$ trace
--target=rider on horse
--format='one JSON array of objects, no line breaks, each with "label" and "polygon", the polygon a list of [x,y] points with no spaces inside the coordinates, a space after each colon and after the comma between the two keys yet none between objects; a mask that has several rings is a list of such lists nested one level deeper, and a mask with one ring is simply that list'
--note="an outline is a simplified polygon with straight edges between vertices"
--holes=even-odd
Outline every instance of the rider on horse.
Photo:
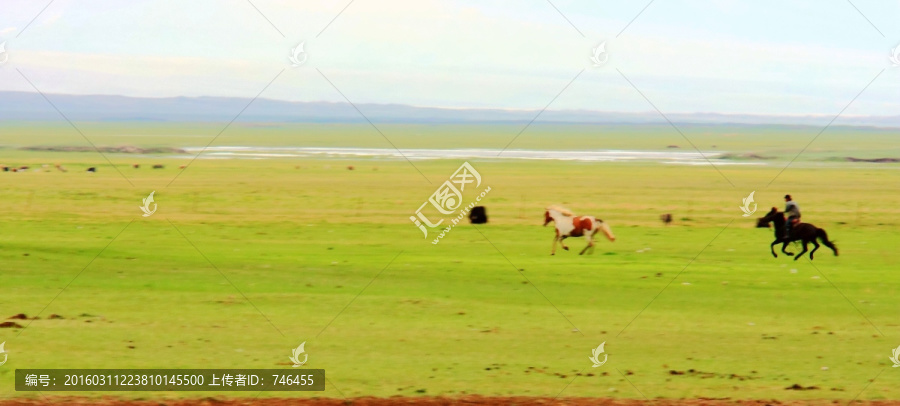
[{"label": "rider on horse", "polygon": [[790,238],[790,232],[794,225],[800,222],[801,215],[798,204],[793,201],[790,194],[784,196],[786,204],[784,211],[787,216],[787,220],[785,224],[784,237],[786,238]]}]

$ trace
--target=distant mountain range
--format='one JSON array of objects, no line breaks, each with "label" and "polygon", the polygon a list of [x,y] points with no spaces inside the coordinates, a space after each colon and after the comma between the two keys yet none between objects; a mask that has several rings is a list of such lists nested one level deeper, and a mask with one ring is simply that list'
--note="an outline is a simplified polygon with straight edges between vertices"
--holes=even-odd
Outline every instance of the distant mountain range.
[{"label": "distant mountain range", "polygon": [[[468,109],[422,107],[396,104],[356,104],[325,102],[291,102],[260,98],[250,103],[252,99],[216,97],[134,98],[122,96],[46,94],[47,99],[72,121],[143,121],[166,122],[205,121],[229,121],[245,108],[238,122],[337,123],[364,123],[366,119],[358,112],[357,107],[370,121],[384,123],[527,123],[536,117],[540,110]],[[833,116],[819,115],[798,116],[701,113],[671,113],[666,116],[675,123],[708,124],[781,125],[801,125],[824,126]],[[541,114],[535,123],[612,124],[666,124],[665,120],[655,111],[632,113],[579,110],[547,110]],[[19,92],[0,92],[0,120],[20,120],[31,121],[62,120],[59,114],[39,93]],[[900,115],[892,116],[841,116],[833,125],[857,126],[900,127]]]}]

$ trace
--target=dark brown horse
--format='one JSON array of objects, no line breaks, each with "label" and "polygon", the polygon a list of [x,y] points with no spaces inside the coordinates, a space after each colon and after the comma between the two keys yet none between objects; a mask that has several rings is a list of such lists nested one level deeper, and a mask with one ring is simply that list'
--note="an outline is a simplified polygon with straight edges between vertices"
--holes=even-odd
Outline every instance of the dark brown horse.
[{"label": "dark brown horse", "polygon": [[809,256],[812,261],[815,251],[821,247],[817,240],[821,240],[823,244],[833,250],[835,256],[838,256],[838,249],[832,242],[828,240],[827,234],[824,229],[818,228],[811,224],[805,223],[797,223],[791,230],[789,239],[783,236],[786,220],[783,214],[773,207],[771,211],[765,216],[759,219],[757,223],[757,227],[762,228],[768,228],[770,223],[774,223],[775,233],[776,240],[771,244],[771,249],[773,256],[777,258],[777,255],[774,250],[774,246],[779,243],[783,243],[782,252],[788,255],[795,255],[786,251],[787,244],[794,241],[801,241],[803,246],[803,250],[795,256],[795,260],[799,259],[802,255],[808,251],[808,244],[812,243],[814,247]]}]

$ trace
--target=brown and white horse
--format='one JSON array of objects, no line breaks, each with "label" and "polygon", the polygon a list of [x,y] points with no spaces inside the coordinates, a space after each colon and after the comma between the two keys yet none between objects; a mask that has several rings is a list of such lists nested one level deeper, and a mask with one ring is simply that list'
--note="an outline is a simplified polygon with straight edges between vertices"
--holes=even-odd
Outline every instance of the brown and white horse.
[{"label": "brown and white horse", "polygon": [[598,231],[602,231],[610,241],[615,241],[615,237],[608,225],[604,222],[591,216],[576,216],[570,211],[561,207],[555,206],[551,206],[546,209],[544,227],[552,221],[555,223],[556,233],[553,242],[553,246],[550,254],[555,256],[556,244],[558,241],[564,250],[570,249],[564,244],[563,240],[568,237],[577,237],[584,236],[589,244],[578,254],[581,255],[594,246],[594,242],[593,237]]}]

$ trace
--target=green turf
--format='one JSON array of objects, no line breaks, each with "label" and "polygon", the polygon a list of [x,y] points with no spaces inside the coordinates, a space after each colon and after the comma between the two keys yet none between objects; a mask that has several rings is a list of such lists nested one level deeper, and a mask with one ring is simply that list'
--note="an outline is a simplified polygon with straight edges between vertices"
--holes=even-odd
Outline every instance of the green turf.
[{"label": "green turf", "polygon": [[[0,368],[0,397],[26,396],[13,391],[14,368],[290,368],[289,351],[305,340],[311,368],[324,368],[330,381],[325,393],[296,396],[491,395],[732,398],[737,399],[898,399],[899,369],[890,368],[891,349],[900,345],[898,313],[898,165],[815,164],[806,156],[766,187],[788,161],[780,159],[759,167],[721,167],[733,186],[712,168],[652,164],[501,161],[472,161],[492,190],[486,199],[490,224],[455,228],[439,245],[429,244],[407,218],[461,162],[439,161],[415,162],[427,180],[403,160],[198,160],[168,187],[184,160],[110,154],[128,182],[95,153],[41,153],[16,150],[23,145],[85,145],[82,137],[67,127],[45,128],[46,137],[29,137],[6,126],[0,164],[51,164],[50,170],[0,174],[0,276],[0,317],[41,314],[26,330],[0,329],[10,360]],[[737,207],[753,189],[761,211],[782,203],[782,194],[797,195],[807,221],[826,229],[842,250],[839,258],[823,247],[813,263],[769,255],[772,229],[756,229]],[[600,241],[593,255],[549,254],[553,229],[541,227],[543,206],[558,204],[608,221],[618,241]],[[209,135],[138,142],[103,132],[100,124],[78,125],[100,145],[204,145],[216,131],[213,124],[171,133],[205,132]],[[401,134],[398,147],[501,147],[507,135],[494,128],[491,138],[460,145],[415,140],[415,129],[384,127],[385,134]],[[821,156],[857,149],[873,155],[886,131],[858,141],[824,138],[810,149]],[[384,148],[382,137],[367,127],[333,128],[336,145],[364,144]],[[776,137],[746,135],[733,141],[699,138],[736,151],[775,151]],[[654,148],[636,132],[607,138],[610,148]],[[225,132],[215,145],[251,145],[251,129]],[[258,138],[258,145],[309,145],[285,132]],[[564,145],[605,143],[576,128],[560,136]],[[816,132],[802,129],[783,150],[782,156],[795,155]],[[139,202],[153,189],[160,209],[151,218],[140,217]],[[594,369],[587,357],[604,341],[610,362]],[[655,143],[678,143],[680,136],[659,128],[646,136]],[[119,393],[127,397],[209,396],[205,394]],[[528,131],[515,146],[538,148],[537,134]],[[166,131],[166,126],[146,125],[128,131]],[[675,223],[664,227],[657,218],[672,212]],[[784,390],[794,384],[819,389],[804,391]],[[51,169],[55,162],[67,166],[67,174]],[[96,175],[82,172],[88,165],[100,168]],[[148,169],[155,162],[166,163],[165,170]],[[579,250],[584,243],[578,238],[568,244]]]}]

